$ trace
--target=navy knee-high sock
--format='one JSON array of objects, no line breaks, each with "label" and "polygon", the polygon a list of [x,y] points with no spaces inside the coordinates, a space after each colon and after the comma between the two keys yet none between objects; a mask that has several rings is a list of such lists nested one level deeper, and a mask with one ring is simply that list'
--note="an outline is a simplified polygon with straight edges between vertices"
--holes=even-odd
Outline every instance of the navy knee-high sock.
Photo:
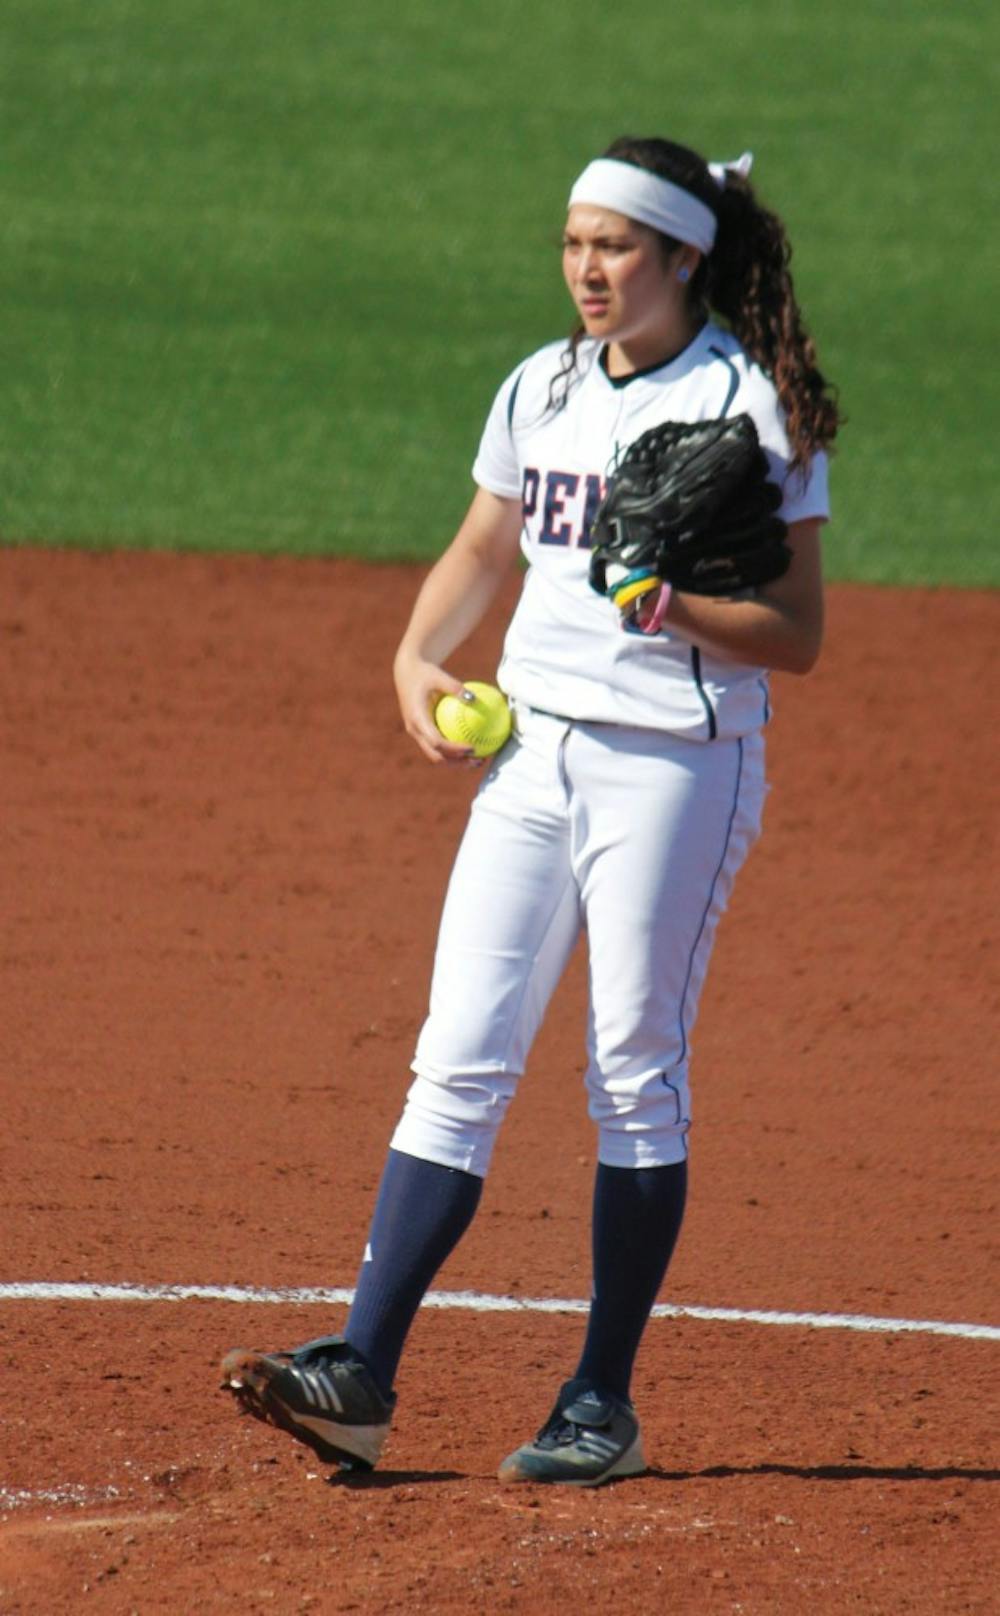
[{"label": "navy knee-high sock", "polygon": [[595,1182],[593,1212],[593,1269],[594,1289],[585,1344],[576,1375],[590,1380],[603,1390],[628,1398],[633,1364],[641,1337],[681,1229],[686,1195],[687,1162],[660,1167],[629,1169],[598,1165]]},{"label": "navy knee-high sock", "polygon": [[382,1392],[389,1394],[408,1331],[434,1276],[471,1223],[481,1197],[482,1179],[475,1175],[427,1161],[390,1149],[376,1202],[368,1244],[344,1333],[349,1343],[365,1357]]}]

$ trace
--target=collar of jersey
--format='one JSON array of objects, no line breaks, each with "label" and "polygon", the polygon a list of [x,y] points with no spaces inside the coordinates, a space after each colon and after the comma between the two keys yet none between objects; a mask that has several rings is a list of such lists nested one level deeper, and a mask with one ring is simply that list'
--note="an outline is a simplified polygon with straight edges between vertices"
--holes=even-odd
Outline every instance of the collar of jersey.
[{"label": "collar of jersey", "polygon": [[611,377],[607,370],[607,344],[602,344],[596,360],[596,364],[606,383],[616,390],[620,390],[635,381],[671,367],[688,354],[704,335],[708,325],[703,324],[688,343],[680,350],[649,365],[620,377]]}]

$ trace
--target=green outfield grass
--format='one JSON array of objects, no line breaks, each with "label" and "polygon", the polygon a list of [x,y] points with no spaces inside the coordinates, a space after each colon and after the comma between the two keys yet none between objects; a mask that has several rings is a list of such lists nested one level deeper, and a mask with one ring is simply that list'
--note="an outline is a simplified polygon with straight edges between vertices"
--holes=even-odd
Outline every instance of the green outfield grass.
[{"label": "green outfield grass", "polygon": [[834,473],[836,521],[828,547],[830,575],[894,582],[997,584],[996,366],[997,8],[983,0],[932,6],[928,0],[753,0],[529,4],[527,0],[368,0],[364,8],[327,0],[94,0],[5,0],[0,27],[0,211],[7,404],[0,446],[0,528],[5,540],[429,557],[445,543],[470,494],[469,467],[492,391],[517,358],[570,323],[555,247],[569,182],[585,161],[619,131],[668,133],[723,157],[754,148],[758,188],[788,219],[802,300],[849,419]]}]

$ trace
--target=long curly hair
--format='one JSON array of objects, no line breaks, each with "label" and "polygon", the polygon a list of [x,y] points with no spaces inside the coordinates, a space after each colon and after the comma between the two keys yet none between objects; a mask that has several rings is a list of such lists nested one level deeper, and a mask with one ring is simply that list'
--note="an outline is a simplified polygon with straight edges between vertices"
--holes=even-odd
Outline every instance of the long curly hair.
[{"label": "long curly hair", "polygon": [[[643,168],[684,188],[709,207],[718,220],[715,246],[701,261],[688,290],[693,305],[727,325],[750,356],[773,380],[784,415],[795,466],[806,468],[815,452],[831,447],[841,421],[835,392],[818,367],[815,346],[806,328],[796,299],[790,267],[792,252],[781,218],[761,205],[747,179],[727,171],[724,187],[717,184],[704,159],[690,148],[660,138],[624,136],[615,140],[602,155]],[[557,408],[568,395],[577,366],[577,351],[585,329],[579,323],[571,333],[560,371],[554,379],[549,400]],[[664,252],[672,252],[680,243],[664,234]]]}]

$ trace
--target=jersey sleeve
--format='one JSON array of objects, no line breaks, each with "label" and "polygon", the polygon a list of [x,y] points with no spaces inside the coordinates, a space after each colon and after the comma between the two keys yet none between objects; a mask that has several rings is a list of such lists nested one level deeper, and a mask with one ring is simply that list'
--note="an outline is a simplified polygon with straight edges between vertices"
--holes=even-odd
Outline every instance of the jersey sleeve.
[{"label": "jersey sleeve", "polygon": [[813,456],[807,474],[798,469],[789,470],[787,458],[780,462],[778,480],[783,492],[783,498],[779,513],[786,524],[812,518],[829,519],[830,509],[828,486],[828,456],[821,450]]},{"label": "jersey sleeve", "polygon": [[746,381],[744,396],[738,400],[735,409],[745,408],[754,419],[761,445],[769,464],[771,478],[783,492],[779,514],[786,524],[816,518],[827,520],[830,515],[827,454],[821,451],[814,455],[807,471],[790,467],[792,455],[785,427],[784,417],[773,384],[754,367]]},{"label": "jersey sleeve", "polygon": [[472,476],[479,486],[501,497],[521,498],[522,476],[514,439],[513,424],[514,407],[525,366],[523,364],[507,377],[498,392],[488,415],[472,470]]}]

